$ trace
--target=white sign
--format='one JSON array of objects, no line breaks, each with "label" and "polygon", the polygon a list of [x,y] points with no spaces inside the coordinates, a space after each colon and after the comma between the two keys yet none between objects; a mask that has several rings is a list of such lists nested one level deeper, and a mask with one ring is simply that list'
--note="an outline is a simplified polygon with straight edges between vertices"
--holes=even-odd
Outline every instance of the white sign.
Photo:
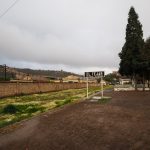
[{"label": "white sign", "polygon": [[88,78],[91,77],[96,77],[94,78],[99,77],[101,78],[101,98],[103,98],[103,82],[102,82],[104,75],[104,71],[99,71],[97,72],[85,72],[85,76],[87,79],[87,99],[88,97]]},{"label": "white sign", "polygon": [[104,71],[99,71],[97,72],[85,72],[85,77],[104,77]]}]

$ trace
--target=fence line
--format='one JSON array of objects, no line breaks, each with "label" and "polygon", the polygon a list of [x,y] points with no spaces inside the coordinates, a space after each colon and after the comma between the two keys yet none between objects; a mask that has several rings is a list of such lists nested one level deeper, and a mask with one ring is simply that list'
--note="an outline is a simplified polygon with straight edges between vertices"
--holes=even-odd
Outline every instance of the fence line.
[{"label": "fence line", "polygon": [[[5,97],[19,95],[27,94],[42,93],[47,92],[58,91],[70,89],[74,89],[85,88],[86,86],[86,84],[84,83],[46,83],[42,82],[44,83],[35,82],[31,83],[21,82],[13,82],[15,83],[7,82],[2,82],[4,83],[0,83],[0,98]],[[93,84],[89,84],[89,86],[98,86],[98,84],[92,83]]]}]

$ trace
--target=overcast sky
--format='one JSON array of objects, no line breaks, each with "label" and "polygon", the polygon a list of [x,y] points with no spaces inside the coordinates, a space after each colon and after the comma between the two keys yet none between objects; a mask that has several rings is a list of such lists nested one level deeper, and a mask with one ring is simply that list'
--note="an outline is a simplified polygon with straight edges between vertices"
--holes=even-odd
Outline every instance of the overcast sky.
[{"label": "overcast sky", "polygon": [[[127,22],[128,12],[131,6],[133,6],[138,14],[140,21],[143,24],[144,38],[150,37],[150,0],[19,0],[17,4],[2,17],[0,19],[0,64],[7,64],[8,66],[26,68],[60,70],[60,69],[77,73],[82,73],[85,71],[96,71],[103,70],[107,72],[107,73],[118,69],[119,61],[118,53],[120,52],[125,40],[125,31]],[[0,15],[4,13],[11,4],[13,4],[15,0],[0,0]]]}]

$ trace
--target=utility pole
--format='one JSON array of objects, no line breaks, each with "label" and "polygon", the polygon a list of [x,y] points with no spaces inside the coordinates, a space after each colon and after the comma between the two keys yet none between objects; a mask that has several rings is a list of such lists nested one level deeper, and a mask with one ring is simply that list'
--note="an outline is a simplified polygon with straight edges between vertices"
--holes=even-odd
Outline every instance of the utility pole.
[{"label": "utility pole", "polygon": [[6,68],[6,64],[4,64],[4,78],[6,82],[6,70],[7,72]]}]

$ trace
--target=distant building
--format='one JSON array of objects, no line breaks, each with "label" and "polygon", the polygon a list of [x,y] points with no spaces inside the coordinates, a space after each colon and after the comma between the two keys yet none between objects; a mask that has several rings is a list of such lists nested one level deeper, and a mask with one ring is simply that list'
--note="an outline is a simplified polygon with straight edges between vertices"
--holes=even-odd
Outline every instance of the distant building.
[{"label": "distant building", "polygon": [[45,77],[41,75],[32,75],[32,80],[36,82],[50,82],[48,81],[50,80]]},{"label": "distant building", "polygon": [[131,82],[131,79],[127,78],[120,78],[119,81],[121,85],[128,84],[132,83]]},{"label": "distant building", "polygon": [[[64,84],[65,83],[86,83],[87,81],[87,79],[85,77],[81,76],[69,75],[69,76],[62,78]],[[97,80],[94,78],[89,78],[88,81],[90,83],[97,83]]]},{"label": "distant building", "polygon": [[64,82],[71,83],[80,83],[80,77],[78,76],[73,75],[69,75],[69,76],[62,78],[63,82],[66,83]]}]

